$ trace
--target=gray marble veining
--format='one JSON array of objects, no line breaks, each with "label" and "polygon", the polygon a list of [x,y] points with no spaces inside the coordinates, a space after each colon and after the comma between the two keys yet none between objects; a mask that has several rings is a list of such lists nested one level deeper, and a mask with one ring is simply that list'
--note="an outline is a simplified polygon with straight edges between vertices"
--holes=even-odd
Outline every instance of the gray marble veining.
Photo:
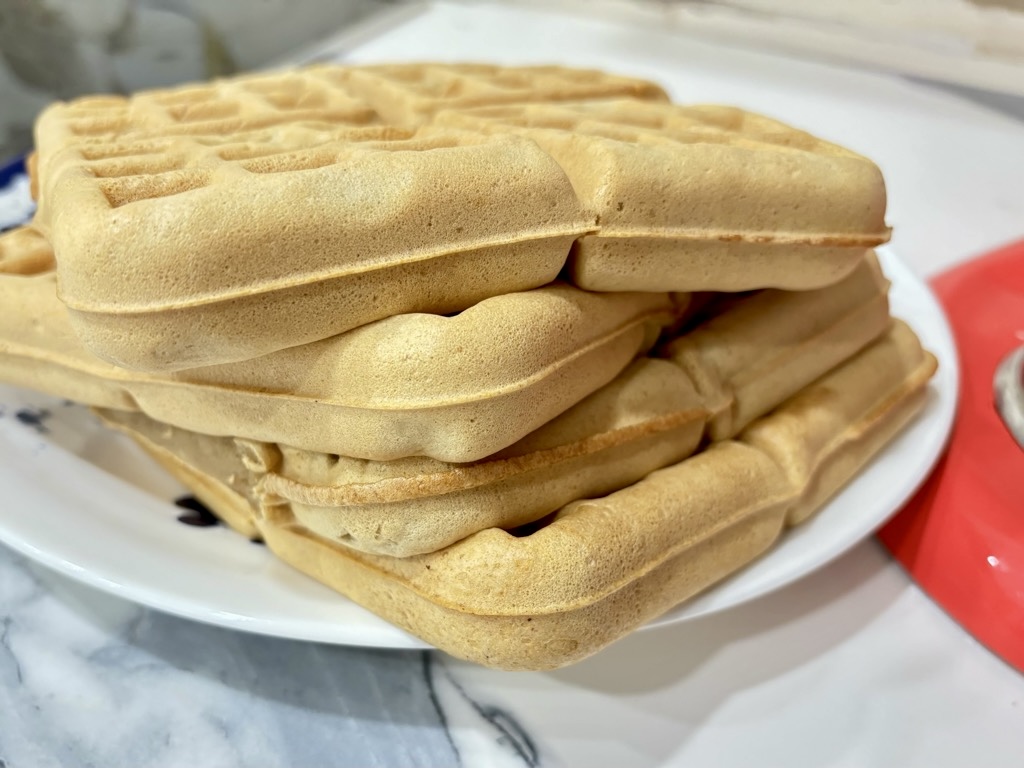
[{"label": "gray marble veining", "polygon": [[335,647],[246,634],[203,625],[151,611],[74,584],[0,546],[0,764],[11,768],[61,766],[395,766],[540,765],[537,748],[507,711],[478,701],[459,683],[451,665],[438,654]]}]

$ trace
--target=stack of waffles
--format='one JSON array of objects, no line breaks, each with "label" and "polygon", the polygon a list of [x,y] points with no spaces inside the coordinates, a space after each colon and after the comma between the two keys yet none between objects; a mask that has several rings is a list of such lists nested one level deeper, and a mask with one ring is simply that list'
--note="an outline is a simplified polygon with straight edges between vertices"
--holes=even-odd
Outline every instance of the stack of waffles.
[{"label": "stack of waffles", "polygon": [[652,83],[590,71],[469,65],[330,66],[121,97],[92,97],[50,107],[38,120],[31,170],[38,211],[33,224],[0,238],[0,379],[92,405],[109,425],[130,435],[236,531],[265,541],[278,557],[456,657],[507,669],[554,668],[582,659],[739,568],[817,510],[915,415],[936,365],[909,328],[889,316],[887,286],[871,248],[886,241],[884,181],[871,161],[770,119],[728,107],[675,105]]}]

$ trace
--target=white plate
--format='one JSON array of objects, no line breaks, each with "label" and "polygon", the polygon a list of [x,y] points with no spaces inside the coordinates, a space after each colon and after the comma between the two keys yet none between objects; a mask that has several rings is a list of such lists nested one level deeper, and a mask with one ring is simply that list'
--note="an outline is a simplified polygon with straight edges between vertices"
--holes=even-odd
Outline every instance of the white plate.
[{"label": "white plate", "polygon": [[[0,540],[23,554],[79,581],[154,609],[205,622],[257,633],[338,644],[402,648],[424,647],[421,642],[279,562],[264,547],[244,540],[223,527],[193,528],[176,521],[183,511],[170,501],[186,493],[127,440],[102,428],[83,407],[23,390],[0,386],[0,485],[3,510],[0,514]],[[891,254],[883,254],[883,265],[892,281],[893,312],[907,319],[941,362],[925,412],[814,520],[787,534],[777,547],[746,570],[649,625],[661,626],[720,611],[773,591],[817,569],[870,534],[903,504],[936,462],[953,420],[957,390],[957,364],[954,344],[942,312],[927,287]],[[41,410],[48,412],[40,426],[33,423]]]}]

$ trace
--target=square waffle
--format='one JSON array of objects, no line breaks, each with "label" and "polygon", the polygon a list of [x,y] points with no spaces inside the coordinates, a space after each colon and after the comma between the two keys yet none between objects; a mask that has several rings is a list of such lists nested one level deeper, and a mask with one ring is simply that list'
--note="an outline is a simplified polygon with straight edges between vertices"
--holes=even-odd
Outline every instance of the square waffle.
[{"label": "square waffle", "polygon": [[728,107],[675,105],[667,103],[610,100],[577,103],[512,105],[441,113],[439,123],[497,134],[510,132],[533,139],[556,159],[569,176],[582,203],[597,214],[599,227],[575,242],[568,272],[575,284],[590,290],[740,291],[769,287],[804,290],[833,283],[854,268],[867,250],[886,241],[884,182],[877,167],[865,158],[769,118]]},{"label": "square waffle", "polygon": [[456,312],[490,296],[548,283],[569,259],[566,277],[589,291],[740,290],[769,287],[807,290],[837,281],[852,270],[867,250],[886,239],[884,184],[870,161],[772,120],[731,108],[673,106],[658,87],[643,81],[563,68],[416,64],[367,67],[319,67],[277,75],[246,76],[205,86],[144,93],[128,99],[95,97],[49,108],[37,123],[38,225],[55,246],[63,298],[77,331],[96,354],[120,365],[145,370],[172,370],[244,359],[328,336],[402,311]]},{"label": "square waffle", "polygon": [[560,272],[574,238],[593,227],[593,216],[580,207],[561,168],[532,142],[516,137],[491,137],[427,127],[413,134],[388,128],[322,129],[287,124],[246,135],[184,135],[71,145],[49,159],[36,220],[56,252],[61,294],[79,334],[97,354],[127,368],[171,370],[245,359],[330,336],[403,311],[457,312],[487,297],[545,285]]}]

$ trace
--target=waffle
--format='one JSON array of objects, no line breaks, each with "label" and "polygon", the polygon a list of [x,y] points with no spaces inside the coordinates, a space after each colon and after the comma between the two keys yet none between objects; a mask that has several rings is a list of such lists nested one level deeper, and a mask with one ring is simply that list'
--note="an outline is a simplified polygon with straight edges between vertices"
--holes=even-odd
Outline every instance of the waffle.
[{"label": "waffle", "polygon": [[[666,361],[644,358],[573,408],[506,449],[482,461],[469,464],[450,464],[419,458],[396,462],[359,462],[281,447],[261,451],[262,462],[249,461],[261,513],[266,519],[294,520],[323,537],[366,552],[404,557],[436,551],[481,530],[492,527],[513,528],[533,523],[573,500],[607,493],[622,488],[656,469],[679,461],[697,450],[707,415],[688,378],[679,368]],[[253,457],[252,446],[244,446],[243,457]]]},{"label": "waffle", "polygon": [[[507,532],[491,527],[438,552],[405,559],[363,554],[315,534],[293,519],[255,517],[247,497],[218,479],[177,439],[176,430],[152,423],[130,429],[138,441],[174,459],[176,475],[198,491],[217,486],[218,494],[205,493],[219,515],[252,518],[273,552],[290,564],[448,653],[489,666],[507,669],[550,669],[582,659],[746,564],[771,546],[787,524],[796,524],[815,511],[899,431],[923,404],[926,385],[936,366],[906,325],[898,322],[885,336],[738,435],[608,496],[567,505],[533,530]],[[244,475],[242,461],[225,446],[224,463]]]},{"label": "waffle", "polygon": [[590,290],[740,291],[770,287],[804,290],[828,285],[851,271],[869,249],[887,240],[884,182],[877,167],[867,159],[771,119],[730,107],[673,105],[666,103],[613,100],[568,104],[515,105],[442,113],[437,120],[443,124],[495,134],[515,133],[534,140],[563,166],[583,204],[598,215],[600,229],[578,239],[567,267],[573,283]]},{"label": "waffle", "polygon": [[593,227],[593,216],[581,209],[561,168],[532,142],[516,137],[486,137],[428,128],[408,137],[385,139],[328,138],[318,129],[287,126],[246,137],[180,136],[164,140],[126,140],[69,147],[51,158],[36,219],[57,253],[62,298],[82,339],[100,356],[122,366],[144,370],[174,370],[248,358],[328,337],[390,315],[418,311],[440,313],[457,312],[487,297],[541,286],[556,277],[576,236]]},{"label": "waffle", "polygon": [[[277,445],[225,438],[224,452],[238,452],[251,477],[236,481],[254,489],[252,499],[268,519],[290,518],[317,535],[365,552],[403,557],[436,551],[487,527],[511,528],[532,523],[571,501],[611,493],[691,454],[703,436],[724,440],[886,332],[890,325],[884,281],[873,258],[838,285],[819,290],[812,304],[805,294],[768,291],[705,310],[711,315],[669,348],[693,338],[700,339],[680,366],[676,358],[639,360],[606,386],[508,448],[479,462],[456,464],[417,457],[387,462],[371,462]],[[131,426],[144,417],[128,413],[107,418]],[[732,355],[725,362],[720,351],[727,342]]]},{"label": "waffle", "polygon": [[[0,294],[8,317],[0,328],[0,375],[7,381],[93,405],[142,411],[163,422],[209,434],[231,435],[364,459],[388,460],[417,455],[458,462],[478,460],[507,447],[604,385],[655,342],[660,329],[676,319],[686,298],[652,293],[593,294],[562,284],[490,298],[453,317],[422,314],[397,315],[318,342],[281,350],[256,359],[165,374],[125,370],[94,357],[78,340],[56,295],[54,274],[45,272],[36,275],[0,276]],[[23,247],[37,247],[39,240],[24,231],[0,237],[1,263],[17,258]]]},{"label": "waffle", "polygon": [[[46,177],[50,158],[72,144],[107,143],[120,137],[155,139],[184,135],[226,137],[272,126],[311,124],[332,128],[396,131],[427,123],[439,109],[514,103],[518,101],[561,101],[570,99],[628,97],[647,100],[666,100],[665,92],[650,82],[593,71],[550,67],[507,68],[473,64],[403,64],[350,68],[322,64],[297,71],[242,75],[210,82],[140,92],[130,97],[114,95],[89,96],[49,106],[36,123],[35,146],[29,165],[34,197],[38,197],[40,176]],[[346,130],[354,136],[359,130]]]},{"label": "waffle", "polygon": [[[90,97],[48,108],[37,122],[33,181],[39,200],[38,225],[53,242],[59,258],[62,295],[80,335],[96,354],[125,367],[151,371],[172,370],[244,359],[327,337],[395,313],[459,311],[487,297],[532,288],[551,281],[562,267],[574,237],[594,227],[593,215],[581,209],[561,168],[530,141],[493,140],[462,132],[417,127],[429,116],[432,103],[496,104],[523,98],[560,99],[627,95],[664,99],[660,89],[643,81],[549,67],[510,70],[484,66],[403,66],[357,69],[323,66],[296,72],[240,77],[202,85],[146,92],[132,97]],[[386,115],[408,114],[399,122]]]},{"label": "waffle", "polygon": [[121,97],[94,97],[52,107],[39,118],[33,176],[39,191],[38,225],[55,245],[63,299],[82,338],[99,356],[125,367],[155,371],[231,362],[320,339],[390,315],[418,311],[451,314],[492,295],[529,289],[549,282],[568,260],[566,277],[589,291],[733,291],[769,287],[806,290],[835,282],[854,268],[867,249],[886,239],[884,186],[877,168],[863,158],[774,121],[730,108],[672,106],[657,86],[628,78],[548,67],[505,69],[487,66],[418,64],[356,68],[323,67],[276,75],[248,76],[203,86]]}]

